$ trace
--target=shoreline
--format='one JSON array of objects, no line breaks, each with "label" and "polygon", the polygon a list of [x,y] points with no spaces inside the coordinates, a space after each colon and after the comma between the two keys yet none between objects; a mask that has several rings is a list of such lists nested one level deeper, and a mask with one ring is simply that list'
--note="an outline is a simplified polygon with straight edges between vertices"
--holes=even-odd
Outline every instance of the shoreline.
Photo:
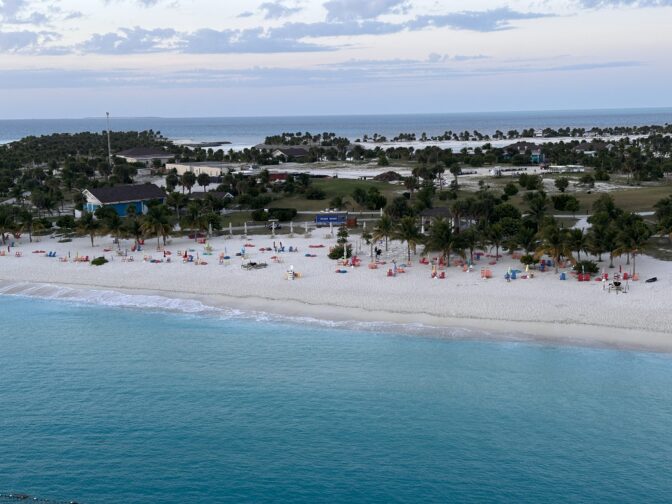
[{"label": "shoreline", "polygon": [[[269,317],[284,323],[306,323],[324,327],[347,330],[354,328],[401,335],[504,342],[549,344],[553,345],[664,353],[672,353],[672,339],[667,333],[624,328],[614,326],[570,323],[559,321],[529,321],[480,317],[465,318],[455,317],[441,317],[427,313],[394,312],[382,310],[366,310],[334,304],[321,304],[252,296],[240,297],[192,292],[134,288],[121,288],[111,285],[86,285],[64,282],[53,284],[37,282],[20,282],[33,288],[67,288],[82,292],[116,293],[132,296],[150,296],[176,301],[190,300],[202,303],[203,307],[214,310],[229,310],[239,312],[232,318],[243,318],[247,315]],[[182,311],[167,307],[144,307],[140,305],[121,304],[108,306],[121,309],[148,309],[198,316],[208,316],[202,312]],[[31,297],[46,300],[82,302],[81,298],[58,297],[33,295],[21,292],[7,294],[2,291],[1,296]],[[15,282],[0,278],[0,288],[16,287]],[[95,305],[106,306],[102,303],[91,302]]]},{"label": "shoreline", "polygon": [[[520,268],[520,263],[507,255],[494,264],[493,258],[484,258],[470,274],[455,266],[445,267],[445,279],[431,279],[431,266],[420,264],[416,255],[401,275],[390,278],[387,271],[394,259],[402,267],[407,261],[406,246],[394,241],[383,258],[388,263],[375,269],[368,269],[367,246],[361,251],[362,267],[346,269],[347,274],[334,274],[339,262],[328,259],[327,252],[336,239],[327,236],[328,230],[319,230],[311,238],[282,236],[224,237],[213,238],[205,256],[205,245],[183,238],[174,238],[167,248],[172,254],[165,257],[155,241],[148,241],[143,251],[130,252],[132,242],[123,240],[120,247],[133,261],[123,261],[110,237],[101,237],[94,248],[86,236],[63,244],[50,237],[29,244],[25,238],[10,252],[0,258],[0,292],[7,292],[6,285],[25,286],[19,291],[42,286],[63,287],[82,291],[80,298],[96,300],[95,290],[134,295],[154,295],[171,301],[161,303],[171,306],[188,302],[222,310],[230,309],[276,316],[288,320],[312,320],[344,326],[358,324],[380,327],[393,327],[392,331],[411,332],[438,333],[463,330],[494,334],[495,338],[535,340],[585,346],[602,346],[672,352],[672,319],[669,315],[669,293],[672,288],[672,262],[663,262],[647,256],[637,257],[637,265],[642,281],[630,283],[628,293],[616,294],[603,290],[602,282],[578,282],[570,276],[562,282],[553,271],[535,274],[534,278],[505,282],[504,275],[509,268]],[[248,271],[240,267],[243,261],[233,253],[242,249],[251,261],[268,263],[265,269]],[[99,267],[72,260],[78,256],[98,257],[103,255],[111,262]],[[299,253],[275,253],[270,246],[280,241],[300,249]],[[209,264],[196,266],[197,262],[183,262],[180,256],[185,250]],[[295,280],[285,280],[285,272],[291,267],[302,276]],[[478,273],[481,268],[491,269],[493,278],[484,281]],[[629,270],[624,257],[610,273]],[[646,284],[643,279],[658,275],[658,283]],[[219,254],[228,254],[232,258],[219,264]],[[45,257],[44,250],[56,252],[56,258]]]}]

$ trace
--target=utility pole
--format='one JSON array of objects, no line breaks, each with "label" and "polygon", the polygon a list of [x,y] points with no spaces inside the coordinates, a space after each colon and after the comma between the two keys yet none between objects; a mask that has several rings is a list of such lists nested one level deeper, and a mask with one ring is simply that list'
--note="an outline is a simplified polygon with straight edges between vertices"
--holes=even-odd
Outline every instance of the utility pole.
[{"label": "utility pole", "polygon": [[110,129],[109,116],[109,112],[106,112],[107,122],[107,132],[108,154],[108,161],[110,174],[112,173],[113,169],[112,155],[111,150]]}]

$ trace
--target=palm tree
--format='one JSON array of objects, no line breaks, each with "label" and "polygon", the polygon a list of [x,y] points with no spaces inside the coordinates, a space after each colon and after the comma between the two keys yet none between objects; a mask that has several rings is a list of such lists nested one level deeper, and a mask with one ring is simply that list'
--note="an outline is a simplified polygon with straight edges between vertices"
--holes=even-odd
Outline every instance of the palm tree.
[{"label": "palm tree", "polygon": [[32,243],[32,235],[34,230],[34,226],[35,222],[33,213],[28,209],[22,209],[20,214],[21,226],[22,230],[28,231],[29,237],[29,242]]},{"label": "palm tree", "polygon": [[415,249],[416,246],[422,238],[416,222],[415,218],[411,216],[406,216],[401,219],[394,232],[394,237],[402,242],[407,242],[407,250],[408,260],[410,263],[411,257],[411,248]]},{"label": "palm tree", "polygon": [[532,251],[536,249],[538,243],[537,234],[535,230],[527,225],[523,224],[520,228],[516,236],[516,241],[518,246],[523,248],[526,254],[529,255]]},{"label": "palm tree", "polygon": [[636,218],[622,228],[617,237],[618,248],[614,251],[617,253],[627,253],[627,260],[626,264],[630,265],[630,257],[632,254],[632,274],[634,275],[636,271],[636,256],[642,248],[647,242],[651,235],[651,230],[642,219],[640,216],[636,215]]},{"label": "palm tree", "polygon": [[378,221],[376,226],[373,231],[373,239],[376,241],[383,239],[385,240],[385,247],[386,253],[388,250],[388,244],[389,238],[393,235],[394,231],[394,223],[390,216],[384,214]]},{"label": "palm tree", "polygon": [[100,232],[102,226],[100,222],[96,220],[93,214],[88,212],[84,213],[78,222],[77,227],[78,231],[82,234],[88,234],[90,238],[92,248],[94,245],[94,239],[96,235]]},{"label": "palm tree", "polygon": [[207,193],[207,186],[211,184],[211,179],[209,175],[205,173],[202,173],[198,175],[197,180],[198,185],[204,188],[204,189]]},{"label": "palm tree", "polygon": [[129,235],[133,237],[135,241],[136,247],[143,235],[143,227],[141,222],[136,218],[128,218],[124,224],[125,232]]},{"label": "palm tree", "polygon": [[155,234],[157,237],[157,248],[160,248],[160,239],[163,238],[163,242],[165,247],[167,237],[172,230],[173,226],[171,219],[170,213],[164,205],[156,205],[149,208],[149,210],[143,219],[142,226],[143,232],[150,234]]},{"label": "palm tree", "polygon": [[197,180],[196,175],[192,172],[185,172],[181,177],[181,182],[182,186],[188,190],[189,194],[191,194],[191,191]]},{"label": "palm tree", "polygon": [[504,230],[501,224],[497,223],[489,227],[487,231],[487,238],[492,245],[495,246],[496,250],[495,261],[498,261],[499,257],[499,250],[505,237],[504,236]]},{"label": "palm tree", "polygon": [[105,219],[105,226],[109,232],[115,239],[116,242],[119,243],[120,236],[123,226],[123,222],[115,210],[115,212],[109,214]]},{"label": "palm tree", "polygon": [[[185,213],[181,220],[181,225],[184,229],[188,230],[192,230],[198,228],[199,224],[199,220],[202,214],[200,204],[194,201],[195,202],[190,202],[186,209]],[[195,239],[197,238],[195,235]]]},{"label": "palm tree", "polygon": [[175,209],[176,218],[179,219],[180,215],[180,209],[184,204],[186,200],[186,197],[178,192],[172,192],[168,194],[166,202],[167,205]]},{"label": "palm tree", "polygon": [[450,255],[453,248],[455,246],[456,236],[453,232],[452,222],[442,218],[436,220],[432,223],[424,252],[435,251],[440,251],[445,260],[447,266],[449,266]]},{"label": "palm tree", "polygon": [[571,229],[568,236],[569,246],[572,251],[576,252],[577,256],[577,260],[580,261],[581,259],[580,255],[587,250],[589,244],[587,235],[583,229]]},{"label": "palm tree", "polygon": [[555,273],[558,273],[558,263],[562,257],[571,257],[571,249],[569,243],[568,231],[560,226],[557,221],[553,220],[541,230],[542,242],[535,255],[539,257],[545,254],[549,256],[553,259],[555,266]]},{"label": "palm tree", "polygon": [[525,194],[524,199],[528,206],[528,214],[530,218],[536,225],[538,230],[546,213],[546,209],[548,201],[546,194],[542,191],[537,192],[532,192]]}]

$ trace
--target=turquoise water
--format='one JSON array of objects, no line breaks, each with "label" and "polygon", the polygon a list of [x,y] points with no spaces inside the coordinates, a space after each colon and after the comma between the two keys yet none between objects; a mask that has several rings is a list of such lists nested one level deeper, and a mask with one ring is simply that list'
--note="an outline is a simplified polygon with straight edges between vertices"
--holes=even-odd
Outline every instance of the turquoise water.
[{"label": "turquoise water", "polygon": [[[235,146],[253,145],[262,142],[265,137],[287,131],[321,133],[326,131],[355,140],[365,134],[372,135],[377,132],[390,138],[400,133],[415,133],[419,136],[424,131],[430,136],[443,134],[447,130],[457,131],[477,130],[483,133],[492,134],[498,129],[506,132],[511,129],[537,128],[635,126],[672,123],[672,108],[650,108],[646,109],[611,109],[597,110],[432,114],[283,117],[175,118],[111,118],[110,128],[115,131],[126,130],[154,130],[173,140],[206,141],[229,141]],[[0,120],[0,143],[17,140],[26,136],[87,131],[99,132],[107,129],[105,116],[95,118],[67,119]]]},{"label": "turquoise water", "polygon": [[46,499],[84,503],[343,502],[670,502],[672,487],[672,357],[665,355],[515,343],[408,336],[264,321],[125,309],[0,295],[0,493],[21,492]]}]

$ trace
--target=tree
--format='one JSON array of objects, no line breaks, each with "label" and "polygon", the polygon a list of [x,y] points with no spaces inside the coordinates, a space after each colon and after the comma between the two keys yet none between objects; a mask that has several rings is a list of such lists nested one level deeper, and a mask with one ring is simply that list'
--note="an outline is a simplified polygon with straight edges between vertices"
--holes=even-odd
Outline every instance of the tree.
[{"label": "tree", "polygon": [[179,183],[179,178],[177,174],[173,169],[171,172],[166,175],[166,190],[169,192],[173,192]]},{"label": "tree", "polygon": [[196,175],[192,172],[185,172],[181,177],[181,181],[183,188],[186,188],[190,195],[191,191],[197,180]]},{"label": "tree", "polygon": [[124,230],[128,235],[133,237],[135,241],[136,247],[139,242],[139,240],[143,237],[144,233],[142,224],[137,218],[133,217],[134,218],[127,218],[124,224]]},{"label": "tree", "polygon": [[373,239],[376,241],[383,239],[385,240],[385,250],[388,251],[388,244],[389,238],[393,235],[394,229],[394,223],[391,217],[387,215],[383,215],[379,220],[376,225],[373,231]]},{"label": "tree", "polygon": [[409,263],[411,259],[411,249],[414,249],[421,239],[421,235],[414,217],[410,216],[406,216],[401,219],[395,230],[394,235],[397,239],[407,244],[408,259]]},{"label": "tree", "polygon": [[566,189],[567,189],[569,185],[569,180],[564,177],[560,177],[555,180],[555,187],[562,193],[564,193]]},{"label": "tree", "polygon": [[538,230],[545,215],[548,201],[545,192],[541,191],[533,192],[526,193],[524,198],[528,206],[528,217],[535,223],[537,231]]},{"label": "tree", "polygon": [[453,232],[453,228],[452,224],[449,220],[441,218],[434,221],[430,227],[429,234],[424,252],[435,251],[441,252],[442,255],[445,259],[446,265],[449,265],[450,255],[455,243],[455,239],[456,235]]},{"label": "tree", "polygon": [[616,253],[626,253],[628,257],[626,264],[630,265],[630,256],[632,256],[632,273],[635,274],[636,270],[636,256],[646,244],[651,235],[651,231],[648,225],[643,221],[642,217],[636,214],[630,214],[625,218],[621,224],[621,228],[616,238],[617,244]]},{"label": "tree", "polygon": [[207,186],[211,184],[211,179],[209,175],[205,173],[202,173],[198,175],[197,180],[198,185],[204,188],[204,189],[207,193]]},{"label": "tree", "polygon": [[34,231],[34,227],[35,221],[33,213],[29,210],[24,208],[20,211],[21,228],[29,233],[29,242],[32,243],[32,235]]},{"label": "tree", "polygon": [[165,245],[167,236],[169,235],[173,227],[171,220],[170,213],[164,205],[155,205],[150,207],[147,213],[142,220],[142,228],[144,233],[157,235],[157,248],[160,248],[160,239],[163,238],[164,247]]},{"label": "tree", "polygon": [[562,257],[571,257],[571,251],[569,244],[568,234],[567,230],[561,227],[555,219],[552,219],[541,231],[542,242],[535,255],[537,258],[544,254],[548,255],[553,259],[555,266],[555,273],[558,273],[558,263]]},{"label": "tree", "polygon": [[[184,229],[189,230],[197,228],[199,223],[199,218],[201,214],[201,207],[199,203],[194,200],[187,205],[185,213],[182,217],[180,224]],[[198,239],[195,235],[193,239]]]},{"label": "tree", "polygon": [[170,192],[167,197],[166,202],[167,205],[175,210],[175,215],[178,220],[180,216],[180,208],[185,204],[186,200],[185,196],[177,192]]},{"label": "tree", "polygon": [[568,236],[568,245],[572,251],[576,252],[578,261],[582,260],[581,259],[581,252],[585,252],[588,247],[588,237],[583,229],[570,229]]},{"label": "tree", "polygon": [[495,247],[496,251],[495,257],[495,261],[498,261],[499,257],[499,250],[505,237],[503,228],[501,224],[497,223],[498,224],[491,225],[487,230],[487,240]]},{"label": "tree", "polygon": [[659,200],[654,206],[655,214],[658,224],[658,229],[662,234],[667,234],[669,239],[672,240],[672,196],[667,196],[669,197]]},{"label": "tree", "polygon": [[80,233],[89,235],[91,242],[91,246],[94,247],[94,239],[96,235],[100,232],[101,227],[101,223],[97,220],[95,218],[93,214],[87,212],[82,215],[78,222],[77,228]]}]

